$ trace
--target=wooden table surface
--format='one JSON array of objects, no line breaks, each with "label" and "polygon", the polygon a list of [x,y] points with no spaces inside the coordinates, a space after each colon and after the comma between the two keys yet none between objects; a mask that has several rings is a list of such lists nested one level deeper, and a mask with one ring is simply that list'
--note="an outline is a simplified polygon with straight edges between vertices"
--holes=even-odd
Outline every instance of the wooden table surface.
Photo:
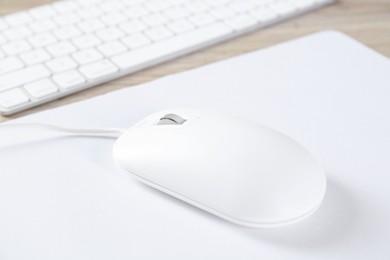
[{"label": "wooden table surface", "polygon": [[[335,4],[279,24],[249,34],[214,46],[180,58],[107,83],[49,103],[9,117],[0,117],[0,121],[20,117],[29,114],[60,106],[106,93],[114,90],[139,84],[170,74],[194,68],[248,52],[263,48],[271,45],[321,30],[330,29],[342,31],[382,54],[390,58],[390,0],[338,0]],[[33,7],[42,4],[53,2],[49,0],[0,0],[0,14],[3,15]]]}]

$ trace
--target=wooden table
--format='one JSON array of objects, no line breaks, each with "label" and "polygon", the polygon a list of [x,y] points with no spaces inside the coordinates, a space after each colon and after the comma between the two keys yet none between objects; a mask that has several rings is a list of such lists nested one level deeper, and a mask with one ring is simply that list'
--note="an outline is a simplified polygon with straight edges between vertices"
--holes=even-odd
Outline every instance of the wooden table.
[{"label": "wooden table", "polygon": [[[18,117],[96,96],[118,89],[142,83],[170,74],[190,69],[259,49],[284,41],[321,30],[330,29],[340,30],[386,56],[390,58],[390,0],[338,0],[335,4],[302,16],[265,29],[259,30],[255,32],[194,53],[186,56],[125,77],[78,93],[49,103],[9,117],[0,117],[0,121]],[[3,15],[50,2],[50,0],[0,0],[0,14]]]}]

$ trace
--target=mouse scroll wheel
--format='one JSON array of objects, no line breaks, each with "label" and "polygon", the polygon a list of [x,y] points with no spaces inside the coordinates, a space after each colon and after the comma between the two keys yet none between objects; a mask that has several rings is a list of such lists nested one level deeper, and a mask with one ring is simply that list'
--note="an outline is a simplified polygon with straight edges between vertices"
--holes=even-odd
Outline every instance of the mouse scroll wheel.
[{"label": "mouse scroll wheel", "polygon": [[187,120],[175,114],[167,114],[161,118],[157,124],[160,125],[180,125],[187,121]]}]

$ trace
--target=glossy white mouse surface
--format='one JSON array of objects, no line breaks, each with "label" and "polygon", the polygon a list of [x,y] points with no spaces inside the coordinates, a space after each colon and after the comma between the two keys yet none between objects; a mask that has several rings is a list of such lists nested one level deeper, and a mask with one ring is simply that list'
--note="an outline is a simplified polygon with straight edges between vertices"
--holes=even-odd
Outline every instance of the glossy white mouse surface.
[{"label": "glossy white mouse surface", "polygon": [[245,226],[258,227],[267,227],[283,225],[303,219],[315,211],[322,202],[326,189],[326,178],[323,170],[310,153],[293,139],[269,127],[239,118],[209,111],[185,109],[172,109],[158,112],[146,117],[120,136],[114,145],[113,156],[117,164],[139,180],[149,185],[231,222]]}]

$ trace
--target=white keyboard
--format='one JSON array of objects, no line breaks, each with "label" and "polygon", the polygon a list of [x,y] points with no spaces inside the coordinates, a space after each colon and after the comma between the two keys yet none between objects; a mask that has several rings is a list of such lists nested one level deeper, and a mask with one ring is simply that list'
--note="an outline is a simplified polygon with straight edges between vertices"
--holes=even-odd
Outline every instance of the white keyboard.
[{"label": "white keyboard", "polygon": [[244,33],[270,25],[331,3],[334,0],[67,0],[41,6],[21,12],[8,15],[0,18],[0,113],[7,115],[50,101],[128,74]]}]

